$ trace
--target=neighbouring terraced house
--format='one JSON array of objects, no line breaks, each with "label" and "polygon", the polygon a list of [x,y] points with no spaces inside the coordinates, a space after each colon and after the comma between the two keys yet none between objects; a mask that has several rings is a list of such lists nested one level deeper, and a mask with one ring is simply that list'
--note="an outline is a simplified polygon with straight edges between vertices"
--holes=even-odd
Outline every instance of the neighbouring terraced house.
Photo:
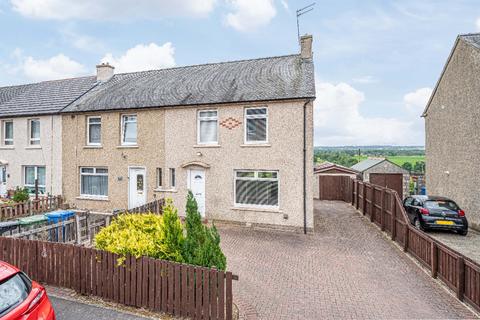
[{"label": "neighbouring terraced house", "polygon": [[465,210],[471,226],[480,229],[480,194],[479,190],[480,182],[480,164],[479,160],[480,150],[480,111],[479,107],[480,95],[480,84],[479,80],[480,68],[480,33],[458,36],[443,71],[423,114],[426,127],[426,185],[428,194],[446,196],[453,199]]},{"label": "neighbouring terraced house", "polygon": [[95,85],[95,77],[78,78],[44,82],[17,86],[0,87],[0,196],[5,195],[7,191],[20,186],[25,186],[33,193],[36,178],[38,180],[39,193],[44,194],[62,194],[62,119],[59,113],[62,109],[90,89]]},{"label": "neighbouring terraced house", "polygon": [[74,207],[106,211],[135,207],[157,198],[172,198],[179,208],[184,208],[187,191],[192,190],[198,202],[201,214],[210,220],[235,222],[250,225],[269,225],[278,228],[297,230],[313,230],[313,103],[315,93],[311,35],[301,37],[301,54],[181,67],[149,71],[115,74],[114,67],[107,64],[98,65],[95,84],[76,99],[63,106],[61,114],[61,135],[61,161],[62,193],[67,203]]}]

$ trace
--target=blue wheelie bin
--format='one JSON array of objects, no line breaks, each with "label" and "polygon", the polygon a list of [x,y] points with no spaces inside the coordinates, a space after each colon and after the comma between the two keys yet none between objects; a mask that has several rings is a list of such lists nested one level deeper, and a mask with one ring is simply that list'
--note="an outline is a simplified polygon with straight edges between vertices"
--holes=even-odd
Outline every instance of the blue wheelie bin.
[{"label": "blue wheelie bin", "polygon": [[11,235],[13,230],[17,229],[19,225],[19,221],[17,220],[11,220],[13,221],[8,221],[0,222],[0,236],[3,236],[6,232],[10,232],[10,236]]},{"label": "blue wheelie bin", "polygon": [[[54,224],[68,220],[70,218],[75,215],[75,212],[70,210],[59,210],[51,212],[45,214],[44,216],[48,219],[49,222]],[[50,241],[59,241],[59,229],[62,228],[63,242],[67,241],[66,240],[66,229],[65,225],[60,226],[55,229],[50,231]]]}]

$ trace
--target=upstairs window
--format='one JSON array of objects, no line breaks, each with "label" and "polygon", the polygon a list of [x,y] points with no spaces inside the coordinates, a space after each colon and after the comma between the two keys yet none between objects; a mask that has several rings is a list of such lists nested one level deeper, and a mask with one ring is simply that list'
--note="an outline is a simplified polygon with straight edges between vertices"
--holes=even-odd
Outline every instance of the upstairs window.
[{"label": "upstairs window", "polygon": [[90,145],[97,145],[97,146],[101,145],[101,117],[88,117],[87,120],[87,144]]},{"label": "upstairs window", "polygon": [[28,189],[31,194],[35,193],[35,181],[38,180],[38,187],[39,193],[44,194],[46,185],[46,170],[44,166],[24,166],[24,186]]},{"label": "upstairs window", "polygon": [[40,120],[38,119],[30,119],[29,122],[29,144],[32,145],[40,145]]},{"label": "upstairs window", "polygon": [[245,143],[266,143],[268,140],[268,133],[267,135],[268,127],[268,112],[266,107],[259,108],[245,108]]},{"label": "upstairs window", "polygon": [[13,121],[9,120],[6,120],[2,122],[2,144],[5,146],[11,146],[14,144],[13,135],[14,134],[13,129]]},{"label": "upstairs window", "polygon": [[137,115],[123,115],[122,117],[121,132],[122,138],[122,142],[121,140],[122,145],[137,145]]},{"label": "upstairs window", "polygon": [[198,126],[197,130],[198,134],[198,139],[197,144],[218,144],[218,112],[215,110],[203,110],[198,112]]},{"label": "upstairs window", "polygon": [[235,205],[242,206],[278,207],[279,203],[279,186],[278,171],[252,171],[243,170],[235,172]]}]

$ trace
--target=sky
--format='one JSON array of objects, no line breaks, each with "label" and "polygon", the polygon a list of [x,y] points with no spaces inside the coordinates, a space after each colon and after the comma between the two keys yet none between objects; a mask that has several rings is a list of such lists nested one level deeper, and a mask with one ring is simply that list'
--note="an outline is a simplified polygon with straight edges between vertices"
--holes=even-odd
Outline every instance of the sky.
[{"label": "sky", "polygon": [[[297,37],[295,10],[310,4],[313,0],[94,0],[0,0],[0,86],[10,85],[94,74],[96,63],[108,62],[116,67],[115,72],[126,72],[205,63],[283,55],[299,52]],[[424,121],[420,116],[438,79],[458,34],[480,32],[480,7],[477,0],[404,0],[398,1],[376,0],[317,0],[314,11],[301,17],[301,34],[312,34],[316,80],[315,123],[315,145],[331,146],[340,145],[424,145]]]}]

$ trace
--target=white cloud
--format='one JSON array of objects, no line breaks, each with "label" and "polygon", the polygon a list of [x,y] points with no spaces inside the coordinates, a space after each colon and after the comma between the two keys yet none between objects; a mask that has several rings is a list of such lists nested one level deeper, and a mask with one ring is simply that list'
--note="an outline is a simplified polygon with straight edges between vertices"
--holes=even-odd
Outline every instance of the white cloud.
[{"label": "white cloud", "polygon": [[390,144],[399,145],[416,145],[423,144],[423,128],[416,123],[415,120],[405,120],[393,118],[381,117],[367,117],[361,114],[361,109],[362,105],[365,101],[365,96],[363,92],[357,90],[348,84],[344,83],[334,84],[323,82],[317,84],[317,97],[315,103],[315,145],[386,145]]},{"label": "white cloud", "polygon": [[431,88],[425,87],[426,88],[421,88],[415,91],[408,93],[404,97],[404,102],[406,107],[408,111],[419,116],[421,115],[425,108],[433,91]]},{"label": "white cloud", "polygon": [[480,31],[480,18],[477,18],[477,20],[475,22],[476,27],[477,31]]},{"label": "white cloud", "polygon": [[42,60],[38,60],[30,56],[25,58],[19,67],[26,77],[32,80],[37,81],[49,80],[73,77],[85,74],[87,70],[83,65],[71,59],[63,54],[59,54],[48,59]]},{"label": "white cloud", "polygon": [[367,76],[363,76],[355,78],[354,78],[351,80],[355,83],[364,84],[369,84],[378,83],[379,81],[375,77],[368,75]]},{"label": "white cloud", "polygon": [[287,1],[286,0],[282,0],[280,1],[282,5],[287,12],[289,11],[289,6]]},{"label": "white cloud", "polygon": [[61,32],[66,41],[76,48],[84,51],[91,52],[105,52],[105,47],[103,43],[99,40],[93,37],[75,32],[71,27],[67,27],[61,31]]},{"label": "white cloud", "polygon": [[110,53],[106,54],[101,61],[104,62],[108,62],[115,67],[115,72],[126,72],[141,71],[171,67],[175,66],[174,53],[175,49],[169,41],[161,46],[154,43],[151,43],[147,45],[141,44],[127,50],[124,54],[119,57],[115,57]]},{"label": "white cloud", "polygon": [[144,18],[151,19],[156,19],[174,16],[205,16],[213,10],[217,0],[178,0],[174,1],[164,0],[139,0],[135,1],[125,0],[36,0],[10,0],[11,4],[14,10],[27,17],[46,19],[64,20],[75,19],[98,20],[109,20],[140,19]]},{"label": "white cloud", "polygon": [[239,31],[245,32],[254,30],[269,23],[276,15],[276,11],[273,0],[258,0],[254,1],[250,0],[226,0],[233,7],[233,12],[228,13],[225,19],[227,25]]}]

